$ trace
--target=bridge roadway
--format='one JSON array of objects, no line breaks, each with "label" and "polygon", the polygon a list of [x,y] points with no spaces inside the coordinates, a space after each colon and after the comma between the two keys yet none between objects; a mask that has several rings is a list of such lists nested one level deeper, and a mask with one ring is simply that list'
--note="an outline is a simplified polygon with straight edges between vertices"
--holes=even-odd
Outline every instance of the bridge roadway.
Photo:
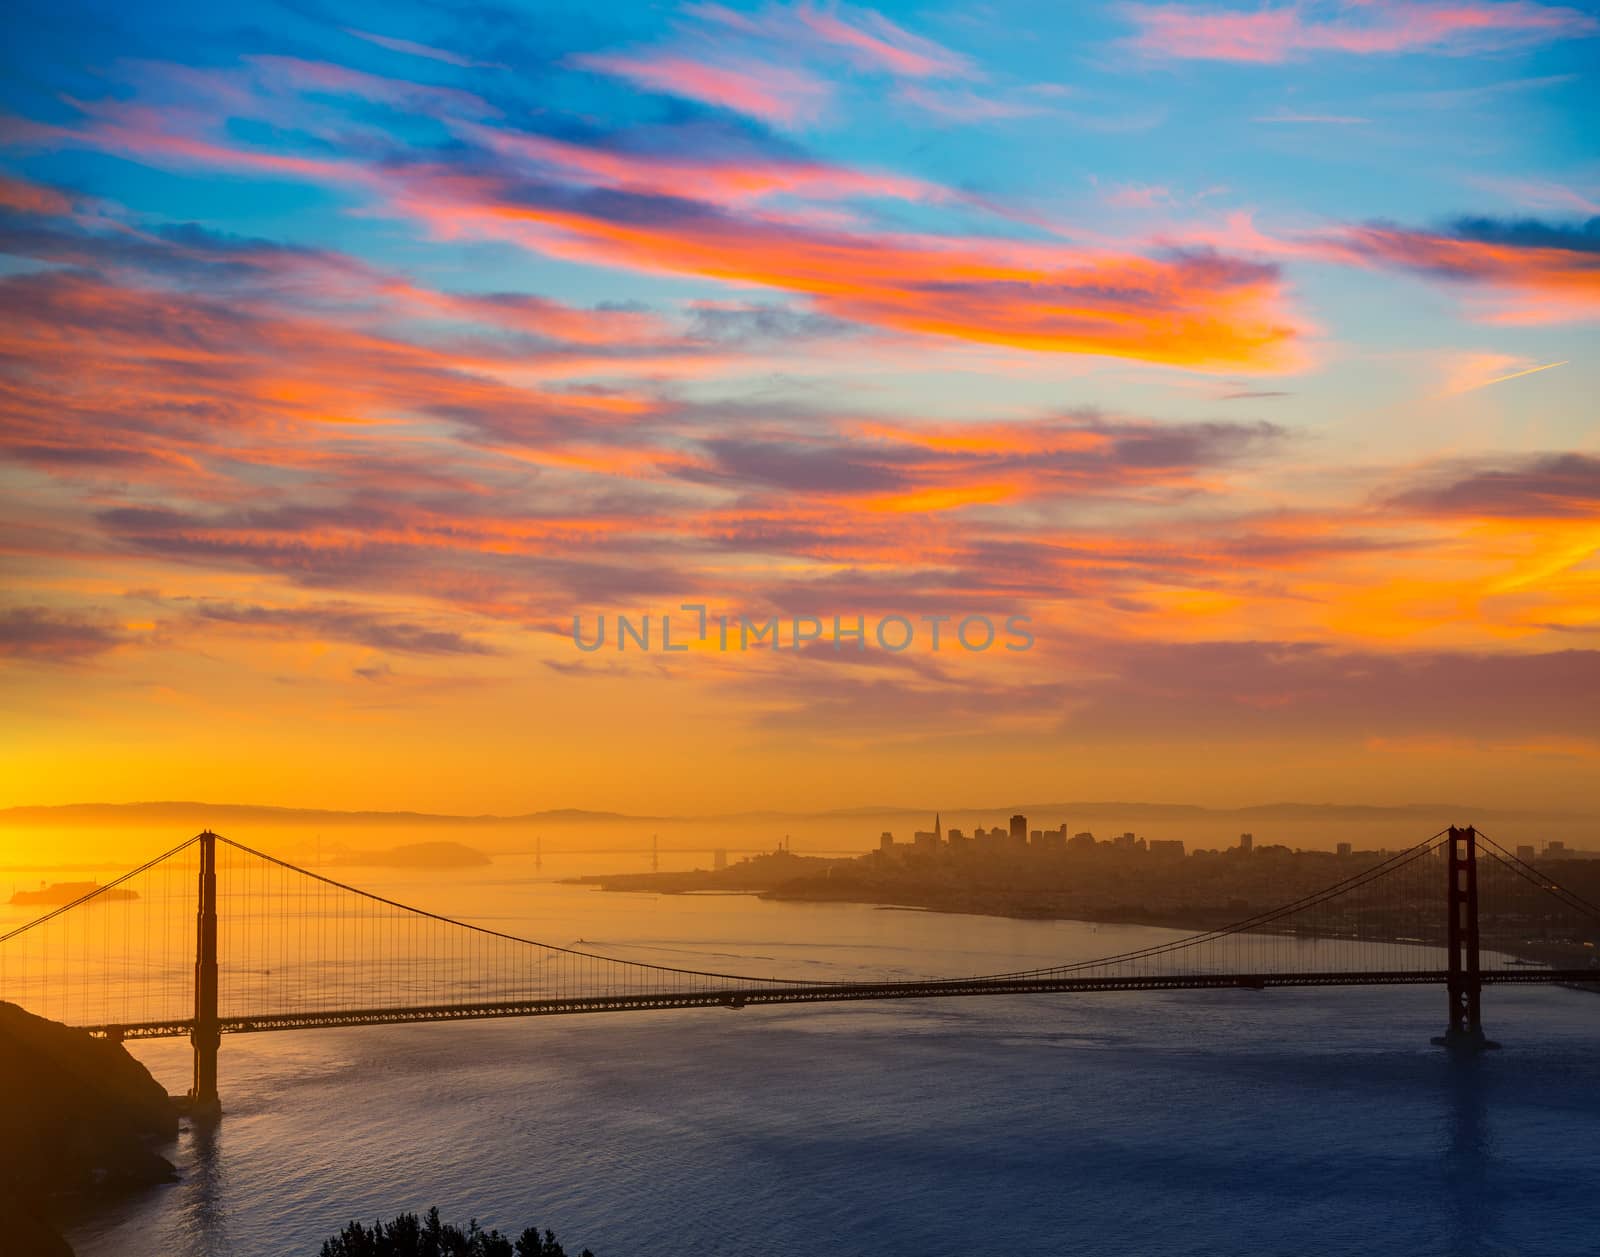
[{"label": "bridge roadway", "polygon": [[[724,990],[709,990],[551,998],[512,1001],[232,1016],[219,1018],[221,1033],[242,1033],[591,1013],[762,1006],[872,1000],[1160,990],[1264,989],[1286,987],[1445,985],[1447,970],[1426,971],[1355,971],[1294,974],[1211,974],[906,981],[874,983],[804,984]],[[1565,984],[1600,990],[1600,974],[1595,969],[1483,971],[1483,985]],[[85,1026],[89,1033],[118,1040],[189,1036],[193,1026],[191,1018],[138,1023]]]}]

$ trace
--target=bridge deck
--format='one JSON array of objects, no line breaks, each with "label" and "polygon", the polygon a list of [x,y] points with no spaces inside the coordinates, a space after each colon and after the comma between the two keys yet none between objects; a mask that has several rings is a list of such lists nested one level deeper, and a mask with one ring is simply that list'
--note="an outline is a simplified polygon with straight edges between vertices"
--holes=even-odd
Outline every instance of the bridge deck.
[{"label": "bridge deck", "polygon": [[[877,1000],[1131,991],[1247,989],[1298,987],[1441,985],[1448,981],[1446,970],[1274,974],[1270,973],[992,979],[802,985],[545,999],[492,1003],[470,1003],[221,1017],[219,1028],[224,1033],[251,1033],[322,1028],[597,1013]],[[1600,973],[1592,969],[1532,970],[1486,971],[1481,975],[1483,984],[1571,984],[1600,989]],[[192,1019],[86,1026],[91,1033],[121,1040],[189,1036]]]}]

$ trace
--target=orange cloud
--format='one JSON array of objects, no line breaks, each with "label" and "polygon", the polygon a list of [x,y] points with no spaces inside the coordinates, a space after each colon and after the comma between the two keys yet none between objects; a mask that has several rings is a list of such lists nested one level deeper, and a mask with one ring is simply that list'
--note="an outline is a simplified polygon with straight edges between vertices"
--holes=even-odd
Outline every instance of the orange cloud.
[{"label": "orange cloud", "polygon": [[[841,230],[830,231],[719,213],[607,217],[562,201],[534,204],[503,198],[494,187],[457,179],[447,190],[435,183],[427,200],[413,192],[404,196],[404,208],[453,232],[468,226],[559,256],[780,288],[810,297],[819,309],[840,318],[899,330],[1053,353],[1097,354],[1206,369],[1286,370],[1298,364],[1297,326],[1285,311],[1274,270],[1212,254],[1159,259],[967,238],[883,237]],[[451,202],[436,199],[443,189],[457,194]]]},{"label": "orange cloud", "polygon": [[740,205],[782,194],[822,200],[868,197],[896,198],[906,200],[948,201],[958,199],[947,189],[924,180],[882,172],[860,171],[834,164],[752,150],[720,156],[715,152],[694,154],[612,150],[537,134],[466,124],[460,131],[489,150],[544,168],[578,176],[598,186],[676,197],[691,188],[702,198],[724,205]]},{"label": "orange cloud", "polygon": [[[1159,256],[978,235],[940,235],[872,228],[817,206],[777,209],[750,203],[778,190],[804,195],[937,197],[927,184],[789,159],[691,164],[508,130],[492,140],[472,118],[458,121],[458,132],[500,155],[543,164],[542,179],[482,158],[482,150],[386,160],[268,153],[169,129],[202,124],[196,119],[172,119],[148,107],[104,101],[88,107],[83,128],[28,126],[35,137],[179,164],[245,169],[365,189],[392,209],[425,221],[443,239],[474,235],[508,240],[549,255],[608,265],[776,288],[807,298],[821,313],[892,330],[1046,353],[1094,354],[1207,370],[1285,371],[1301,365],[1300,325],[1288,311],[1275,268],[1211,250],[1163,251]],[[679,177],[691,179],[696,200],[686,196]]]},{"label": "orange cloud", "polygon": [[[398,314],[568,335],[583,362],[602,363],[606,320],[616,313],[619,348],[657,355],[666,325],[642,311],[583,311],[541,299],[439,293],[338,257],[185,232],[170,237],[136,226],[95,236],[79,225],[28,237],[73,269],[23,271],[0,283],[5,356],[15,363],[0,439],[11,458],[54,483],[84,486],[85,516],[30,535],[39,555],[120,556],[220,571],[250,570],[321,590],[392,590],[504,619],[546,618],[572,596],[703,589],[735,572],[752,595],[815,606],[832,596],[884,607],[936,597],[981,606],[1091,604],[1133,635],[1210,635],[1249,622],[1362,637],[1536,633],[1539,625],[1581,625],[1594,591],[1581,566],[1593,546],[1594,460],[1575,453],[1520,465],[1441,468],[1370,504],[1265,516],[1235,507],[1241,476],[1283,444],[1272,424],[1163,424],[1089,412],[994,422],[933,422],[802,412],[730,433],[724,414],[644,391],[597,386],[559,391],[521,381],[525,344],[401,334],[389,326]],[[1462,542],[1461,518],[1479,530]]]},{"label": "orange cloud", "polygon": [[1366,265],[1396,267],[1445,281],[1478,284],[1500,291],[1511,299],[1488,310],[1489,320],[1508,323],[1539,323],[1600,317],[1600,235],[1588,228],[1569,230],[1537,223],[1499,223],[1492,220],[1462,220],[1454,232],[1428,232],[1377,225],[1349,228],[1322,243],[1330,257]]},{"label": "orange cloud", "polygon": [[[196,452],[227,436],[237,458],[295,459],[294,441],[308,426],[385,424],[427,416],[446,417],[487,439],[538,442],[569,432],[629,423],[653,407],[647,399],[593,391],[550,392],[505,384],[492,376],[495,358],[468,358],[314,319],[50,273],[13,278],[0,285],[0,304],[10,316],[0,350],[30,365],[11,389],[4,427],[9,446],[31,458],[68,465],[89,459],[71,417],[100,416],[92,448],[103,462],[171,460],[173,471],[192,467]],[[284,446],[270,455],[244,444],[252,432]]]}]

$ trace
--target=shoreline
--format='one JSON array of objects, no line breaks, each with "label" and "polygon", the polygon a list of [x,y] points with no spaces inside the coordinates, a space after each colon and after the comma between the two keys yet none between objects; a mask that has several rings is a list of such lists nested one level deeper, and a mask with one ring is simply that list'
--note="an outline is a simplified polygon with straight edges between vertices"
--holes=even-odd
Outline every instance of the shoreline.
[{"label": "shoreline", "polygon": [[[1067,921],[1092,926],[1129,926],[1199,933],[1231,925],[1230,909],[1198,905],[1189,913],[1139,909],[1127,904],[1097,909],[1089,905],[1062,907],[959,903],[928,901],[933,897],[895,896],[868,893],[858,882],[841,893],[832,890],[827,879],[804,879],[767,886],[725,887],[651,884],[654,878],[676,883],[715,876],[699,870],[693,873],[593,875],[561,879],[568,884],[586,885],[605,893],[641,893],[685,896],[700,895],[748,896],[780,904],[847,904],[879,910],[1030,921]],[[1305,939],[1349,940],[1347,935],[1300,930],[1263,931],[1258,934]],[[1551,961],[1513,952],[1510,963],[1520,967],[1551,967]],[[1600,971],[1594,983],[1564,982],[1556,985],[1600,996]],[[1443,938],[1396,939],[1392,941],[1414,941],[1422,945],[1442,945]],[[998,892],[1001,897],[1015,892]]]},{"label": "shoreline", "polygon": [[631,893],[682,896],[705,895],[748,896],[775,903],[850,904],[886,910],[1017,920],[1074,921],[1092,925],[1120,925],[1195,931],[1205,930],[1230,923],[1223,908],[1203,908],[1188,917],[1134,908],[1128,905],[1099,909],[1085,905],[1069,909],[1044,906],[955,904],[913,897],[891,897],[860,892],[819,894],[813,882],[731,888],[652,884],[647,879],[677,880],[710,874],[600,874],[561,879],[564,884],[588,886],[604,893],[622,894]]}]

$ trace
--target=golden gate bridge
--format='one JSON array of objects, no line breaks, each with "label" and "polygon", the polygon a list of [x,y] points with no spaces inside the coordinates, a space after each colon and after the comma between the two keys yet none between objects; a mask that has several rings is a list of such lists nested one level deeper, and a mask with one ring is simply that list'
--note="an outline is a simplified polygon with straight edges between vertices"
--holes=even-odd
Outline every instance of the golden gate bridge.
[{"label": "golden gate bridge", "polygon": [[0,998],[110,1040],[188,1036],[195,1056],[189,1109],[198,1116],[219,1113],[218,1061],[222,1035],[471,1019],[855,1001],[1187,989],[1439,985],[1447,992],[1447,1028],[1435,1042],[1465,1050],[1487,1047],[1480,1006],[1484,986],[1556,982],[1600,991],[1600,907],[1471,827],[1452,827],[1315,892],[1231,923],[1112,955],[1016,971],[898,980],[819,981],[665,966],[546,943],[401,903],[341,882],[207,830],[104,885],[0,936]]}]

